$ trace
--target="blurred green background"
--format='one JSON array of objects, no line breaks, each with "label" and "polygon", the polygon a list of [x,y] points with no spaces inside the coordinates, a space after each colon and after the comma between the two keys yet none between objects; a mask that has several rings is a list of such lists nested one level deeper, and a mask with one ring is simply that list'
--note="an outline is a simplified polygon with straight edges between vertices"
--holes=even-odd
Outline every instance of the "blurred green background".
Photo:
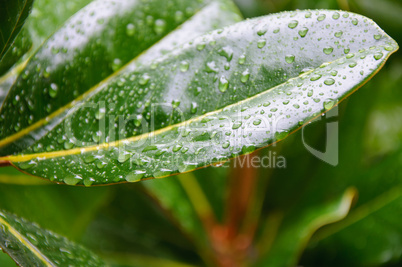
[{"label": "blurred green background", "polygon": [[[326,126],[328,122],[337,122],[339,126],[339,162],[337,166],[332,166],[314,157],[305,147],[301,130],[275,146],[258,151],[260,157],[275,152],[286,159],[286,168],[261,168],[257,170],[234,170],[230,162],[220,168],[212,167],[196,171],[188,177],[178,176],[138,183],[92,188],[79,188],[62,185],[56,185],[30,178],[7,167],[1,169],[0,182],[0,208],[16,214],[88,247],[116,266],[202,266],[209,263],[211,251],[219,251],[226,246],[215,247],[214,243],[225,244],[222,238],[238,245],[239,257],[246,256],[251,263],[257,262],[261,266],[321,266],[402,266],[402,53],[398,50],[375,77],[338,107],[338,116],[319,120],[304,128],[304,142],[319,150],[324,150],[326,139]],[[287,10],[304,9],[337,9],[348,10],[369,17],[400,44],[402,44],[402,1],[396,0],[235,0],[245,17],[253,17]],[[316,230],[309,223],[325,213],[322,207],[341,197],[350,187],[358,191],[353,206],[346,218]],[[209,218],[200,218],[200,205],[194,196],[201,196],[210,204],[213,214],[221,228],[214,228],[208,235],[204,224]],[[252,179],[255,184],[246,198],[247,207],[241,207],[242,202],[233,200],[236,190],[234,184],[242,179]],[[251,233],[252,240],[243,240],[241,235],[237,233],[234,238],[228,231],[230,225],[240,233]],[[15,266],[6,254],[0,253],[0,266]],[[185,181],[194,179],[195,183],[190,184]]]}]

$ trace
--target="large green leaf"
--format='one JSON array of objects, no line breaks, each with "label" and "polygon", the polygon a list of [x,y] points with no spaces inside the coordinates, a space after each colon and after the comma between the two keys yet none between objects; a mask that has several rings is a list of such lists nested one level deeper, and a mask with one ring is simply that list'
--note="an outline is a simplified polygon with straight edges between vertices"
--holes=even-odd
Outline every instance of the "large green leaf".
[{"label": "large green leaf", "polygon": [[[54,35],[46,41],[30,60],[8,95],[2,107],[0,115],[4,125],[0,130],[0,136],[4,138],[11,135],[20,134],[19,130],[23,129],[45,118],[84,93],[96,84],[115,72],[122,66],[148,48],[182,23],[208,2],[176,0],[168,2],[154,0],[145,2],[124,0],[117,1],[105,0],[100,0],[91,3],[71,17]],[[6,154],[21,150],[20,145],[1,152]],[[16,111],[19,115],[17,120],[7,120],[11,116],[16,116]],[[31,88],[28,92],[25,88]]]},{"label": "large green leaf", "polygon": [[12,1],[2,0],[0,3],[1,6],[0,13],[0,62],[8,50],[24,24],[24,23],[30,12],[33,0],[20,0]]},{"label": "large green leaf", "polygon": [[4,212],[0,212],[0,242],[0,247],[21,266],[64,266],[71,265],[78,266],[82,265],[89,266],[103,266],[104,264],[101,259],[83,247],[72,242],[63,237],[46,230],[42,229],[36,224],[27,221],[14,215]]},{"label": "large green leaf", "polygon": [[[68,184],[100,184],[139,180],[145,178],[166,176],[180,172],[184,172],[235,156],[248,153],[282,139],[312,118],[330,109],[372,77],[381,67],[390,54],[398,48],[396,43],[369,19],[352,13],[319,10],[287,12],[245,21],[200,37],[167,55],[142,66],[135,60],[120,72],[50,116],[0,141],[1,146],[21,147],[15,155],[1,158],[32,174]],[[30,100],[59,107],[60,103],[49,96],[30,94],[22,95],[15,89],[2,108],[3,133],[11,133],[23,128],[22,122],[26,116],[44,112],[36,108],[23,108]],[[13,120],[7,120],[12,111],[16,113]],[[54,92],[49,88],[46,93]],[[59,94],[66,100],[65,94]]]}]

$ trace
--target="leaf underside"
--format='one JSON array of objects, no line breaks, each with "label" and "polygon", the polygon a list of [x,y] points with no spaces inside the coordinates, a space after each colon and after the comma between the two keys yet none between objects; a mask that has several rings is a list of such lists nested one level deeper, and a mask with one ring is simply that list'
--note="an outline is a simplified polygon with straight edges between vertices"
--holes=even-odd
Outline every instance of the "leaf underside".
[{"label": "leaf underside", "polygon": [[[70,103],[54,112],[46,119],[41,119],[24,129],[20,124],[30,113],[35,119],[39,111],[24,109],[20,117],[18,110],[29,105],[29,100],[53,105],[53,100],[40,94],[26,94],[18,101],[11,101],[22,92],[14,89],[9,100],[4,103],[0,118],[3,122],[1,146],[5,148],[1,152],[14,155],[1,158],[28,173],[62,183],[90,185],[137,181],[148,178],[158,178],[189,171],[247,153],[281,140],[313,118],[330,109],[362,85],[378,71],[392,52],[397,51],[398,45],[370,19],[353,13],[320,10],[288,12],[271,15],[246,21],[203,35],[163,56],[153,57],[145,52],[114,75],[91,89]],[[15,110],[13,120],[8,120],[11,107]]]}]

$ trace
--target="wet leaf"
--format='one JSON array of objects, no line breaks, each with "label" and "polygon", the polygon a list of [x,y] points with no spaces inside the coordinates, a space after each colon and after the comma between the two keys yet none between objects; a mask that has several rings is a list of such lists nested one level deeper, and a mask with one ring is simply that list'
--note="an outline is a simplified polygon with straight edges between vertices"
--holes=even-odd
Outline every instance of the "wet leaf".
[{"label": "wet leaf", "polygon": [[3,251],[13,258],[20,266],[61,266],[74,265],[97,266],[103,266],[104,264],[102,260],[91,252],[80,245],[74,243],[61,236],[55,234],[49,231],[42,229],[36,224],[27,221],[14,215],[4,212],[0,212],[0,245]]},{"label": "wet leaf", "polygon": [[0,62],[10,47],[24,24],[26,19],[29,15],[33,0],[22,0],[10,1],[2,0],[1,2],[0,19]]},{"label": "wet leaf", "polygon": [[[381,67],[390,54],[398,48],[396,43],[369,19],[352,13],[320,10],[288,12],[248,20],[202,36],[164,56],[144,62],[140,57],[112,76],[51,115],[46,119],[38,119],[70,100],[57,84],[52,92],[52,82],[45,92],[23,94],[15,88],[4,103],[0,119],[4,121],[1,133],[4,138],[0,143],[4,147],[3,153],[14,151],[15,155],[1,158],[34,175],[69,184],[103,184],[163,177],[192,170],[248,153],[283,139],[313,118],[329,110],[371,78]],[[31,101],[39,104],[39,99],[50,105],[48,113],[34,104],[32,110],[24,109]],[[25,122],[29,122],[29,115],[33,118],[29,127]],[[7,120],[11,115],[15,119]]]}]

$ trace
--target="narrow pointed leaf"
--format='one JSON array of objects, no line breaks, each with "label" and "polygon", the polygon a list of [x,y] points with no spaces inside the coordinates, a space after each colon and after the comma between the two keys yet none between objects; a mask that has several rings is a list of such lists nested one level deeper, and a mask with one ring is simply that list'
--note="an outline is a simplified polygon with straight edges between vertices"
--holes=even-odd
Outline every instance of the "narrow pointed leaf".
[{"label": "narrow pointed leaf", "polygon": [[[297,213],[290,217],[285,218],[277,233],[273,233],[271,229],[264,229],[272,236],[262,236],[261,245],[262,254],[260,259],[255,266],[274,267],[279,267],[296,266],[300,256],[314,232],[325,225],[339,221],[346,217],[349,211],[353,201],[357,193],[355,189],[350,188],[337,198],[327,203],[321,203],[302,212]],[[264,239],[268,239],[274,235],[274,241],[270,244],[266,244]],[[268,228],[271,225],[267,224]],[[267,253],[266,248],[269,248]]]},{"label": "narrow pointed leaf", "polygon": [[1,8],[0,11],[0,62],[14,41],[30,12],[33,0],[17,0],[13,1],[1,0],[0,3]]},{"label": "narrow pointed leaf", "polygon": [[105,265],[100,258],[85,248],[70,241],[65,238],[46,230],[42,229],[36,224],[27,221],[14,215],[4,212],[0,212],[0,246],[19,266],[103,266]]},{"label": "narrow pointed leaf", "polygon": [[[3,147],[18,139],[18,146],[22,148],[18,154],[1,158],[32,174],[68,184],[90,183],[101,184],[128,181],[132,182],[145,178],[157,178],[188,171],[247,153],[281,140],[313,118],[330,109],[370,79],[382,66],[391,53],[398,49],[397,44],[370,19],[352,13],[320,10],[287,12],[245,21],[202,36],[174,51],[149,63],[123,69],[120,73],[93,88],[87,93],[46,120],[42,120],[30,128],[0,142]],[[3,110],[15,110],[15,126],[27,114],[20,116],[17,107],[22,102],[14,99]],[[3,132],[11,132],[8,119]],[[44,101],[38,96],[37,101]]]}]

